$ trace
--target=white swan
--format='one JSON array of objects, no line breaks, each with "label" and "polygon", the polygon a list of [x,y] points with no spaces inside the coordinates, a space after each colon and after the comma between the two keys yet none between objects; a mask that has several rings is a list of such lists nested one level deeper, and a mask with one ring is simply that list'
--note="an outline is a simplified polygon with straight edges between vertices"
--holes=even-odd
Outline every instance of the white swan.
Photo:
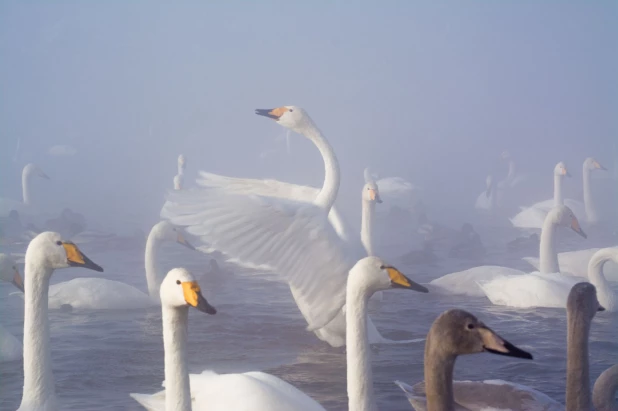
[{"label": "white swan", "polygon": [[72,243],[63,241],[59,234],[51,232],[45,232],[40,234],[31,241],[26,251],[25,274],[24,349],[23,355],[24,381],[22,401],[18,411],[54,411],[59,408],[56,396],[52,370],[48,314],[48,292],[50,279],[55,269],[74,267],[81,267],[103,272],[102,268],[91,261]]},{"label": "white swan", "polygon": [[380,190],[382,198],[387,205],[381,212],[383,213],[388,212],[391,208],[396,207],[411,213],[415,213],[417,204],[420,200],[420,188],[400,177],[391,177],[379,178],[379,176],[371,172],[369,168],[364,169],[364,177],[366,183],[372,182],[376,183]]},{"label": "white swan", "polygon": [[[238,260],[256,266],[267,266],[285,278],[290,287],[295,300],[309,327],[321,339],[336,347],[345,344],[345,317],[342,309],[345,302],[345,287],[348,271],[359,255],[350,249],[350,244],[337,235],[327,220],[327,214],[335,200],[339,186],[339,166],[331,146],[304,110],[294,106],[285,106],[271,110],[256,110],[257,114],[274,119],[280,124],[307,137],[318,147],[325,161],[325,178],[323,186],[313,203],[286,200],[281,198],[231,193],[226,189],[211,188],[207,189],[170,192],[161,216],[180,226],[188,226],[188,232],[199,237],[212,248]],[[393,342],[383,338],[369,320],[373,342]]]},{"label": "white swan", "polygon": [[[566,410],[591,410],[591,399],[588,357],[588,346],[589,332],[592,320],[597,311],[603,311],[596,297],[594,285],[586,283],[578,283],[570,291],[567,304],[567,367]],[[509,410],[548,411],[564,411],[565,406],[533,388],[500,380],[487,380],[485,381],[454,381],[452,388],[453,405],[458,406],[457,410],[468,411],[477,411],[490,409]],[[597,410],[613,410],[614,396],[618,387],[618,366],[612,366],[597,378],[592,395],[592,402]],[[404,391],[415,409],[419,411],[427,409],[426,386],[424,382],[417,384],[413,387],[397,382]]]},{"label": "white swan", "polygon": [[177,242],[189,248],[194,249],[185,239],[180,229],[165,221],[161,221],[153,227],[148,237],[145,250],[145,268],[148,294],[126,283],[100,278],[78,278],[49,286],[49,307],[56,309],[69,306],[73,309],[88,309],[99,310],[143,308],[158,304],[159,294],[159,285],[162,277],[158,266],[156,254],[163,241]]},{"label": "white swan", "polygon": [[[588,278],[588,266],[591,258],[601,248],[592,248],[590,249],[578,250],[558,253],[558,261],[561,273],[568,274],[585,278]],[[618,264],[610,261],[604,265],[604,274],[606,279],[610,281],[618,282]],[[538,270],[540,265],[539,258],[535,257],[524,257],[523,260],[527,262],[532,266]]]},{"label": "white swan", "polygon": [[597,223],[601,220],[592,194],[591,181],[591,172],[594,170],[608,170],[593,158],[589,157],[583,162],[583,193],[586,217],[588,223]]},{"label": "white swan", "polygon": [[480,210],[484,210],[491,211],[497,210],[498,206],[498,189],[497,184],[493,175],[488,175],[486,178],[486,187],[485,191],[480,194],[477,198],[475,204],[475,208]]},{"label": "white swan", "polygon": [[21,214],[27,214],[32,212],[33,202],[32,204],[31,187],[31,179],[36,176],[47,179],[49,178],[40,168],[33,164],[28,164],[23,168],[22,175],[22,201],[20,201],[4,198],[0,198],[0,217],[7,217],[12,210],[16,210]]},{"label": "white swan", "polygon": [[[0,324],[0,363],[5,362],[18,360],[22,358],[22,343]],[[24,290],[23,281],[20,275],[14,260],[10,255],[4,254],[0,254],[0,280],[11,283],[16,287],[23,292]]]},{"label": "white swan", "polygon": [[[458,272],[452,273],[431,281],[430,284],[432,291],[440,292],[448,294],[459,294],[479,297],[487,295],[487,291],[480,287],[480,283],[492,289],[491,294],[496,300],[489,299],[496,304],[501,300],[498,293],[503,291],[508,294],[509,290],[500,290],[499,282],[509,278],[516,282],[518,287],[525,287],[527,277],[532,284],[538,282],[539,286],[543,284],[547,286],[547,295],[557,295],[558,307],[563,306],[571,286],[576,282],[575,278],[558,274],[553,275],[549,273],[557,273],[559,269],[556,259],[556,231],[559,226],[569,227],[582,236],[587,237],[581,229],[577,219],[567,206],[558,206],[551,210],[546,219],[541,233],[540,250],[542,265],[541,272],[548,274],[547,281],[555,280],[564,285],[552,292],[553,286],[549,283],[545,284],[544,274],[534,273],[527,275],[522,271],[510,268],[498,266],[481,266]],[[489,285],[489,280],[497,279],[496,283]],[[514,287],[512,291],[514,296],[519,292]],[[522,303],[528,301],[522,296]],[[542,293],[538,295],[542,298],[546,294]],[[521,284],[518,279],[522,280]]]},{"label": "white swan", "polygon": [[[148,410],[186,411],[191,410],[226,411],[230,410],[239,411],[324,411],[323,407],[308,396],[283,380],[263,372],[251,372],[235,374],[218,374],[209,370],[199,374],[188,375],[186,348],[187,322],[187,306],[191,305],[200,308],[200,302],[205,311],[209,306],[200,294],[199,287],[192,276],[184,268],[171,270],[161,286],[165,356],[165,390],[152,395],[140,394],[130,394]],[[371,351],[368,339],[367,318],[367,308],[370,296],[375,292],[392,288],[401,288],[423,292],[428,292],[425,288],[415,283],[377,257],[365,257],[351,269],[346,288],[347,308],[346,312],[347,320],[347,390],[350,410],[376,410],[376,405],[373,390],[371,363]]]},{"label": "white swan", "polygon": [[184,171],[186,167],[186,161],[184,155],[182,155],[182,154],[178,156],[178,172],[176,176],[175,174],[173,181],[175,190],[179,190],[183,189],[184,185]]},{"label": "white swan", "polygon": [[[533,359],[531,354],[517,347],[505,340],[473,315],[463,310],[453,309],[441,314],[433,323],[426,339],[424,362],[424,371],[425,381],[411,387],[399,381],[395,381],[404,391],[410,402],[417,411],[424,410],[434,411],[489,410],[531,410],[524,407],[512,407],[510,403],[500,401],[499,406],[494,407],[492,403],[483,403],[493,388],[503,394],[509,394],[506,381],[495,382],[500,385],[483,384],[485,390],[466,396],[461,394],[468,394],[466,382],[453,382],[453,373],[456,360],[459,355],[472,354],[485,352],[524,359]],[[506,397],[500,397],[496,400],[502,400]],[[470,403],[476,406],[469,408]]]},{"label": "white swan", "polygon": [[554,178],[554,195],[553,199],[542,201],[535,204],[529,207],[521,207],[521,211],[510,220],[513,226],[520,228],[542,228],[545,218],[549,212],[554,206],[563,205],[567,205],[579,219],[585,218],[585,211],[582,203],[569,199],[564,199],[562,192],[563,182],[564,177],[571,177],[564,162],[559,162],[555,167],[553,172]]}]

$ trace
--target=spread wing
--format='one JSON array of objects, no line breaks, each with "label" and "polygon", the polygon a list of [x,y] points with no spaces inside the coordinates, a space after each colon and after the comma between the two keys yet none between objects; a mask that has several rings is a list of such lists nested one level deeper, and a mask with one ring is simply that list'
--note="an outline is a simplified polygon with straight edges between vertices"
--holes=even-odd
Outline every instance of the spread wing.
[{"label": "spread wing", "polygon": [[342,241],[328,222],[324,210],[312,204],[278,198],[255,195],[241,195],[229,193],[226,189],[211,188],[179,191],[170,191],[161,217],[168,218],[175,224],[186,227],[189,233],[199,237],[212,248],[246,264],[271,267],[290,285],[295,299],[311,330],[321,328],[333,319],[345,303],[345,292],[348,272],[353,263]]}]

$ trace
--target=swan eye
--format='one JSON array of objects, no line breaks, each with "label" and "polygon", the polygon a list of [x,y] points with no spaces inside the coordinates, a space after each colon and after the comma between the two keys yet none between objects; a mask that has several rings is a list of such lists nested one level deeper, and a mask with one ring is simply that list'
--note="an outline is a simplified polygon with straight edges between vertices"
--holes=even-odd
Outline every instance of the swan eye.
[{"label": "swan eye", "polygon": [[62,242],[58,240],[57,242],[56,240],[56,244],[60,246],[61,244],[62,246]]},{"label": "swan eye", "polygon": [[289,109],[289,112],[293,112],[293,109]]},{"label": "swan eye", "polygon": [[386,268],[386,266],[385,265],[381,265],[380,268],[382,270]]},{"label": "swan eye", "polygon": [[467,329],[471,330],[475,328],[474,324],[471,324],[471,323],[467,325]]},{"label": "swan eye", "polygon": [[180,282],[182,281],[178,280],[177,279],[176,284],[180,285],[182,283]]}]

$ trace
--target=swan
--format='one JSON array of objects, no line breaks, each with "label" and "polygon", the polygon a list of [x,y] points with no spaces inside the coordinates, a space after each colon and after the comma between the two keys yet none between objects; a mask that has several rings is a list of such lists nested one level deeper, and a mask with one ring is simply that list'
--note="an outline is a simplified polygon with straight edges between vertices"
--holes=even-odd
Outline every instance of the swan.
[{"label": "swan", "polygon": [[381,211],[384,213],[395,207],[405,210],[413,214],[416,212],[416,205],[420,201],[419,187],[400,177],[391,177],[379,178],[379,176],[371,172],[369,168],[364,169],[364,178],[366,183],[373,182],[380,188],[381,194],[383,199],[389,207]]},{"label": "swan", "polygon": [[593,158],[589,157],[585,159],[583,166],[583,193],[585,210],[587,222],[594,224],[600,222],[600,218],[597,207],[592,195],[591,180],[591,173],[595,170],[601,170],[605,171],[608,170]]},{"label": "swan", "polygon": [[[324,185],[312,203],[246,193],[240,194],[219,188],[170,192],[162,214],[162,218],[168,218],[175,224],[188,227],[188,232],[199,237],[210,247],[238,260],[256,267],[266,266],[284,277],[290,286],[294,298],[309,327],[318,337],[333,346],[345,345],[345,316],[342,310],[345,303],[345,286],[348,272],[359,256],[335,231],[327,219],[327,214],[335,200],[339,186],[339,168],[337,159],[329,143],[306,112],[301,107],[285,106],[270,110],[256,110],[256,114],[274,119],[279,124],[303,135],[314,143],[323,155],[325,163],[325,176]],[[383,338],[369,320],[373,344],[393,342]]]},{"label": "swan", "polygon": [[[506,406],[495,407],[491,405],[468,408],[468,401],[461,403],[462,394],[468,394],[466,385],[470,382],[453,382],[453,374],[455,362],[459,355],[480,353],[484,352],[524,359],[533,359],[532,355],[505,340],[473,315],[465,311],[457,309],[451,309],[441,314],[433,323],[427,336],[424,357],[424,371],[425,381],[411,387],[399,381],[394,382],[403,389],[409,401],[417,411],[424,410],[433,411],[478,410],[500,409],[504,411],[514,409]],[[487,393],[492,393],[491,389],[495,389],[501,393],[509,393],[506,385],[487,385],[482,391],[473,393],[471,401],[482,401]],[[529,408],[517,407],[517,411]],[[510,384],[501,381],[496,384]],[[469,396],[465,396],[464,400],[469,400]],[[499,397],[500,400],[506,397]]]},{"label": "swan", "polygon": [[477,199],[475,204],[475,208],[481,210],[486,210],[490,211],[498,209],[498,189],[497,184],[493,175],[488,175],[486,178],[486,187],[485,191],[480,194]]},{"label": "swan", "polygon": [[[586,235],[582,230],[576,217],[567,206],[559,206],[553,208],[547,216],[541,233],[540,248],[540,253],[542,265],[540,270],[543,274],[535,273],[524,275],[525,273],[519,270],[500,266],[481,266],[458,272],[452,273],[431,281],[430,285],[435,291],[450,294],[459,294],[477,297],[488,296],[488,289],[492,289],[490,300],[495,304],[502,300],[496,296],[503,292],[512,294],[516,300],[521,297],[516,297],[528,281],[539,286],[548,286],[547,295],[555,295],[557,299],[554,306],[563,307],[570,287],[575,283],[576,279],[572,277],[559,274],[549,274],[559,272],[555,249],[556,231],[559,226],[569,227],[586,239]],[[514,281],[518,288],[508,289],[501,289],[500,281]],[[551,279],[562,285],[552,292]],[[533,293],[539,297],[544,297],[544,293]],[[496,279],[496,283],[489,284],[488,281]],[[527,300],[522,297],[521,302],[523,305]],[[485,287],[481,287],[479,283],[483,283]]]},{"label": "swan", "polygon": [[[585,278],[588,278],[588,266],[591,258],[601,248],[592,248],[590,249],[578,250],[558,253],[558,261],[560,269],[560,272]],[[611,261],[604,266],[604,274],[607,280],[618,282],[618,264]],[[539,266],[539,259],[536,257],[524,257],[523,260],[527,262],[532,266],[538,270]]]},{"label": "swan", "polygon": [[25,292],[23,364],[24,370],[24,381],[22,401],[18,411],[53,411],[59,409],[56,395],[51,365],[50,339],[48,315],[48,292],[50,279],[55,269],[74,267],[81,267],[103,272],[102,268],[86,257],[75,244],[63,240],[59,234],[52,232],[44,232],[35,237],[27,247],[25,265],[25,273],[26,283]]},{"label": "swan", "polygon": [[166,221],[161,221],[152,228],[147,240],[145,252],[145,268],[148,294],[126,283],[100,278],[78,278],[49,286],[49,307],[55,309],[69,307],[73,309],[89,309],[98,310],[143,308],[158,304],[158,290],[161,277],[156,257],[158,249],[163,241],[173,241],[192,249],[194,248],[186,241],[179,228]]},{"label": "swan", "polygon": [[[307,411],[324,411],[323,407],[304,393],[281,379],[263,372],[250,372],[234,374],[218,374],[212,371],[206,371],[201,374],[188,375],[186,348],[187,315],[188,305],[199,306],[201,300],[204,308],[208,308],[207,304],[199,294],[200,289],[193,277],[185,269],[175,269],[170,272],[161,285],[165,358],[165,390],[152,395],[140,394],[130,395],[148,410],[184,411],[188,410],[229,411],[286,411],[290,410]],[[373,382],[371,366],[371,351],[368,340],[367,311],[369,299],[373,293],[394,288],[400,288],[427,293],[426,288],[414,282],[377,257],[366,257],[356,263],[350,272],[346,288],[347,308],[346,312],[348,333],[346,333],[347,389],[350,410],[376,410],[376,405],[373,390]]]},{"label": "swan", "polygon": [[[22,357],[23,350],[21,341],[20,341],[10,333],[7,329],[0,325],[0,363],[4,362],[20,360]],[[23,292],[24,290],[23,282],[16,265],[15,261],[10,255],[4,254],[0,254],[0,280],[10,283]]]},{"label": "swan", "polygon": [[184,183],[184,171],[186,167],[186,161],[184,155],[180,154],[177,161],[178,162],[177,167],[178,165],[178,174],[174,176],[173,182],[174,184],[174,188],[175,190],[179,190],[183,189]]},{"label": "swan", "polygon": [[[566,409],[574,411],[591,410],[588,342],[591,323],[596,312],[605,310],[597,300],[594,286],[588,283],[577,283],[570,291],[567,304],[567,366]],[[500,380],[488,380],[484,381],[454,381],[452,390],[454,403],[458,406],[457,410],[467,411],[493,409],[505,410],[556,411],[565,410],[565,406],[533,388]],[[595,382],[592,399],[596,410],[613,410],[614,396],[618,387],[618,365],[614,365],[601,374]],[[411,387],[401,382],[397,382],[404,391],[409,400],[417,411],[427,410],[426,385],[423,381]]]},{"label": "swan", "polygon": [[7,217],[12,210],[16,210],[21,214],[27,213],[32,210],[33,205],[31,195],[31,181],[33,177],[40,177],[46,179],[50,178],[37,166],[30,163],[23,168],[22,175],[22,201],[18,201],[5,198],[0,198],[0,216]]},{"label": "swan", "polygon": [[503,189],[507,189],[514,186],[518,185],[528,177],[524,174],[518,173],[516,163],[512,157],[509,151],[504,150],[501,155],[501,159],[508,162],[508,171],[507,175],[504,180],[500,181],[498,184],[498,188]]},{"label": "swan", "polygon": [[514,227],[523,228],[541,228],[546,217],[550,210],[555,206],[566,204],[581,220],[585,215],[582,204],[576,201],[568,199],[564,199],[562,194],[563,180],[566,177],[571,177],[564,162],[560,162],[555,165],[553,172],[554,176],[554,195],[553,199],[539,202],[529,207],[522,207],[520,212],[512,218],[510,220]]}]

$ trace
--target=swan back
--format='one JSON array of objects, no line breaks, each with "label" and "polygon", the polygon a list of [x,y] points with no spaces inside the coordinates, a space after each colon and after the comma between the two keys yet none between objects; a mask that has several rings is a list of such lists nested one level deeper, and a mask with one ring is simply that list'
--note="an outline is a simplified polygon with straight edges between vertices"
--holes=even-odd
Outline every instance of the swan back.
[{"label": "swan back", "polygon": [[2,253],[0,256],[0,280],[12,283],[16,287],[23,292],[24,290],[23,280],[20,274],[15,261],[11,255]]}]

